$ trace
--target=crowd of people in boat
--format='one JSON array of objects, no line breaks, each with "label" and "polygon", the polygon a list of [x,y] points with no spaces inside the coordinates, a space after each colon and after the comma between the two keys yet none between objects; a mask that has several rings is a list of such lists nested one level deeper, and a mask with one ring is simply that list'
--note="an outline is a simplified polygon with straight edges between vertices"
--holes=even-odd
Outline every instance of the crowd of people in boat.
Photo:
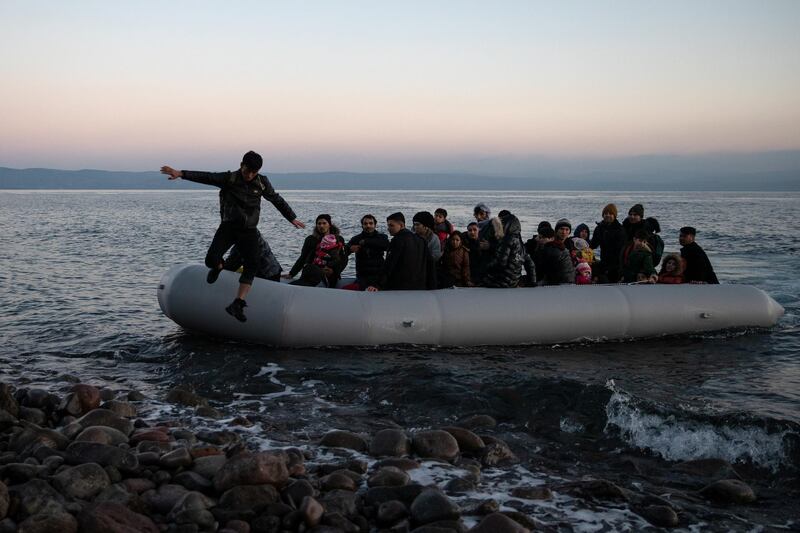
[{"label": "crowd of people in boat", "polygon": [[354,256],[356,280],[341,288],[360,291],[438,289],[456,287],[512,288],[522,286],[607,283],[719,283],[707,255],[695,240],[697,231],[688,225],[679,230],[680,253],[665,254],[658,220],[644,217],[644,207],[638,203],[629,209],[627,218],[619,223],[617,206],[609,204],[602,209],[602,221],[591,231],[587,224],[573,225],[564,217],[553,225],[546,220],[539,223],[536,234],[525,242],[519,218],[506,209],[494,215],[485,203],[478,203],[473,210],[474,220],[461,232],[449,221],[446,209],[416,212],[409,230],[404,213],[396,212],[385,218],[389,236],[378,230],[378,218],[369,213],[360,218],[362,232],[346,241],[328,213],[317,216],[312,233],[305,238],[300,255],[287,274],[283,274],[281,265],[257,228],[262,198],[271,202],[286,219],[297,228],[305,227],[288,204],[273,188],[267,177],[259,174],[263,161],[260,155],[252,151],[245,154],[237,171],[215,173],[181,170],[164,165],[160,171],[174,180],[179,178],[218,187],[220,191],[220,223],[204,260],[209,269],[207,281],[214,284],[222,270],[241,271],[236,298],[225,310],[244,323],[245,298],[255,277],[276,281],[282,277],[293,278],[294,285],[336,287],[350,258]]},{"label": "crowd of people in boat", "polygon": [[[657,218],[645,218],[642,204],[632,206],[623,222],[618,221],[616,204],[607,204],[602,211],[603,220],[591,231],[587,224],[573,225],[564,217],[553,225],[546,220],[538,224],[536,235],[524,242],[519,218],[505,209],[494,218],[487,204],[481,203],[474,207],[474,219],[463,231],[458,231],[447,218],[448,214],[444,208],[416,213],[409,228],[404,214],[399,212],[389,215],[386,220],[388,235],[378,230],[378,218],[368,213],[360,219],[362,231],[346,241],[329,214],[319,214],[312,233],[306,237],[300,255],[284,278],[294,279],[293,285],[336,287],[349,260],[354,257],[356,280],[339,288],[354,290],[401,290],[473,287],[509,288],[567,284],[624,283],[719,283],[707,255],[695,240],[696,230],[688,226],[680,229],[678,240],[682,246],[679,253],[665,253]],[[266,242],[259,234],[260,262],[258,277],[279,281],[282,268]],[[225,263],[226,270],[238,270],[242,265],[241,255],[235,247]]]}]

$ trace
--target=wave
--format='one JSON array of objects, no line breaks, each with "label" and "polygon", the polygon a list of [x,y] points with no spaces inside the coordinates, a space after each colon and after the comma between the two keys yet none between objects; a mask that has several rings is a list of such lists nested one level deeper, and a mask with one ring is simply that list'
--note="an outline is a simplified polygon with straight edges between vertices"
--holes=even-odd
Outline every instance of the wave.
[{"label": "wave", "polygon": [[612,394],[606,406],[606,433],[617,433],[628,446],[649,452],[671,461],[682,461],[707,458],[720,458],[732,463],[749,463],[775,472],[784,467],[800,467],[794,452],[800,439],[800,432],[795,425],[787,422],[766,421],[716,417],[703,418],[686,413],[666,413],[640,402],[618,387],[611,379],[606,385]]}]

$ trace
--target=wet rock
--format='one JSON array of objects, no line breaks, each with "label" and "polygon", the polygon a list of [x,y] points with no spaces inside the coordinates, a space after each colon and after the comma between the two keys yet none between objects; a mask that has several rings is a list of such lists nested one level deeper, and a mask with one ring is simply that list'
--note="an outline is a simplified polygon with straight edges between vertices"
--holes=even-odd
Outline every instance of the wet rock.
[{"label": "wet rock", "polygon": [[315,490],[311,483],[306,480],[301,479],[295,481],[285,488],[282,492],[285,501],[294,507],[298,507],[305,497],[309,496],[313,497],[315,494]]},{"label": "wet rock", "polygon": [[264,514],[258,517],[251,522],[251,533],[274,533],[281,530],[281,518],[277,516]]},{"label": "wet rock", "polygon": [[[347,518],[340,513],[332,513],[326,512],[322,519],[323,526],[319,526],[314,529],[314,533],[320,533],[320,530],[327,531],[322,528],[327,526],[328,533],[358,533],[361,531],[369,531],[368,527],[363,528],[363,529]],[[358,519],[355,516],[353,520]]]},{"label": "wet rock", "polygon": [[216,475],[228,461],[227,457],[223,455],[210,455],[200,457],[194,456],[194,463],[191,470],[196,473],[212,481]]},{"label": "wet rock", "polygon": [[458,477],[450,480],[445,484],[445,491],[449,493],[464,493],[474,491],[476,488],[476,484],[473,479],[463,478]]},{"label": "wet rock", "polygon": [[680,522],[678,515],[671,507],[663,505],[653,505],[636,510],[637,513],[654,526],[668,528],[677,527]]},{"label": "wet rock", "polygon": [[135,407],[129,403],[117,400],[111,400],[104,402],[101,406],[101,408],[111,411],[121,417],[128,418],[133,418],[137,416],[137,411]]},{"label": "wet rock", "polygon": [[172,449],[170,443],[164,442],[143,440],[136,444],[135,448],[137,453],[155,453],[160,457],[161,454],[169,452]]},{"label": "wet rock", "polygon": [[40,479],[35,479],[23,484],[13,486],[8,489],[11,496],[16,498],[20,501],[18,512],[21,511],[23,515],[34,515],[38,513],[46,513],[63,508],[64,502],[64,497],[60,494],[45,481]]},{"label": "wet rock", "polygon": [[38,408],[27,407],[25,406],[20,406],[19,411],[19,419],[41,426],[45,425],[47,422],[47,416],[44,411]]},{"label": "wet rock", "polygon": [[166,401],[170,403],[191,407],[208,405],[207,400],[199,396],[184,386],[176,386],[167,393],[166,397]]},{"label": "wet rock", "polygon": [[130,436],[130,443],[137,443],[147,441],[166,443],[170,442],[171,438],[167,431],[167,428],[161,427],[155,428],[146,428],[136,429]]},{"label": "wet rock", "polygon": [[222,430],[220,431],[201,431],[196,434],[197,438],[202,441],[217,446],[222,446],[240,442],[240,436],[232,431]]},{"label": "wet rock", "polygon": [[201,444],[201,445],[192,446],[189,451],[194,459],[211,456],[225,455],[223,450],[215,446],[209,445],[205,445]]},{"label": "wet rock", "polygon": [[19,526],[19,531],[26,533],[50,533],[54,532],[63,533],[76,533],[78,530],[78,523],[74,516],[63,509],[57,509],[50,512],[41,513],[30,516],[23,521]]},{"label": "wet rock", "polygon": [[493,428],[497,426],[496,420],[491,416],[483,414],[484,415],[473,415],[460,420],[457,425],[460,427],[470,430],[474,430],[480,428]]},{"label": "wet rock", "polygon": [[121,504],[136,512],[146,512],[146,507],[138,494],[128,491],[122,483],[116,483],[106,488],[93,499],[94,503],[108,502]]},{"label": "wet rock", "polygon": [[64,458],[58,455],[54,455],[45,458],[42,462],[43,466],[46,466],[48,470],[52,472],[59,468],[64,462]]},{"label": "wet rock", "polygon": [[400,486],[405,485],[410,481],[410,476],[405,471],[395,467],[388,466],[380,469],[368,479],[368,487],[391,486]]},{"label": "wet rock", "polygon": [[74,441],[88,442],[92,442],[109,445],[117,447],[121,444],[128,442],[128,437],[120,431],[111,427],[101,426],[92,426],[84,429],[75,437]]},{"label": "wet rock", "polygon": [[563,490],[577,497],[585,499],[610,500],[617,501],[628,501],[628,495],[627,491],[607,480],[599,479],[597,480],[584,480],[568,483],[562,486]]},{"label": "wet rock", "polygon": [[69,439],[59,432],[52,430],[33,426],[29,426],[13,436],[9,440],[9,449],[20,455],[28,455],[32,453],[39,447],[46,447],[61,450],[65,448],[69,443]]},{"label": "wet rock", "polygon": [[160,462],[160,454],[156,452],[143,452],[137,454],[137,459],[140,465],[147,466],[158,465]]},{"label": "wet rock", "polygon": [[310,496],[306,496],[302,501],[299,510],[303,517],[305,524],[309,527],[315,527],[320,523],[324,510],[323,506],[315,499]]},{"label": "wet rock", "polygon": [[39,388],[27,389],[21,399],[21,405],[33,408],[38,408],[42,409],[47,407],[49,393],[45,390]]},{"label": "wet rock", "polygon": [[14,396],[14,390],[12,386],[4,383],[0,383],[0,409],[4,410],[14,417],[18,417],[19,411],[19,405]]},{"label": "wet rock", "polygon": [[488,436],[482,437],[486,445],[482,452],[480,458],[483,465],[490,466],[496,466],[501,464],[518,462],[517,456],[513,453],[508,445],[500,439]]},{"label": "wet rock", "polygon": [[494,513],[487,516],[476,526],[469,530],[472,533],[528,533],[531,531],[502,513]]},{"label": "wet rock", "polygon": [[130,401],[142,401],[146,400],[146,396],[140,392],[138,391],[130,391],[127,395],[127,400]]},{"label": "wet rock", "polygon": [[455,438],[448,432],[441,430],[427,430],[416,433],[413,438],[412,447],[415,453],[422,457],[438,459],[449,461],[457,457],[459,450],[458,444]]},{"label": "wet rock", "polygon": [[162,470],[158,470],[152,475],[152,479],[156,485],[161,485],[167,483],[172,479],[170,473]]},{"label": "wet rock", "polygon": [[748,504],[756,501],[756,495],[750,486],[740,480],[734,479],[727,479],[717,481],[708,485],[698,492],[705,498],[719,504]]},{"label": "wet rock", "polygon": [[251,427],[255,424],[251,420],[244,416],[236,416],[230,421],[230,425],[233,426]]},{"label": "wet rock", "polygon": [[701,459],[683,462],[677,464],[672,467],[673,471],[706,480],[710,482],[722,479],[737,479],[741,480],[741,477],[732,465],[727,461],[720,459],[708,458],[710,459]]},{"label": "wet rock", "polygon": [[498,511],[500,507],[499,502],[494,499],[487,499],[482,501],[467,513],[464,514],[477,515],[486,515],[494,513]]},{"label": "wet rock", "polygon": [[54,486],[63,494],[69,497],[85,500],[90,500],[112,484],[106,472],[100,465],[93,463],[87,463],[67,469],[53,477]]},{"label": "wet rock", "polygon": [[172,480],[173,482],[182,486],[192,491],[197,491],[205,493],[211,492],[213,489],[213,484],[209,479],[193,471],[185,471],[175,475]]},{"label": "wet rock", "polygon": [[341,472],[335,472],[324,477],[320,481],[321,490],[325,492],[335,490],[341,490],[354,491],[358,489],[358,484],[351,477],[340,471]]},{"label": "wet rock", "polygon": [[458,520],[460,517],[460,512],[458,506],[450,500],[443,493],[436,489],[424,489],[420,495],[415,498],[410,508],[410,514],[413,522],[420,525],[443,520]]},{"label": "wet rock", "polygon": [[227,461],[214,475],[214,485],[217,492],[222,492],[236,485],[247,485],[268,484],[276,486],[282,486],[288,481],[287,458],[285,454],[272,452],[259,452],[254,454],[244,453],[240,454]]},{"label": "wet rock", "polygon": [[320,441],[320,446],[344,448],[359,451],[365,451],[367,448],[367,443],[365,439],[356,433],[342,430],[332,430],[325,434]]},{"label": "wet rock", "polygon": [[[250,533],[251,529],[249,523],[241,520],[229,520],[225,525],[225,530],[227,530],[231,533]],[[219,531],[224,531],[223,529]]]},{"label": "wet rock", "polygon": [[212,407],[204,405],[202,405],[196,408],[195,413],[197,416],[214,419],[218,419],[222,418],[222,414],[216,409]]},{"label": "wet rock", "polygon": [[379,469],[385,467],[395,467],[405,471],[413,470],[420,467],[420,463],[416,460],[409,458],[388,458],[375,463],[375,468]]},{"label": "wet rock", "polygon": [[463,522],[460,520],[443,520],[421,526],[413,530],[412,533],[466,533],[467,529]]},{"label": "wet rock", "polygon": [[551,490],[545,486],[535,486],[533,487],[516,487],[509,492],[513,497],[531,500],[551,500],[553,495]]},{"label": "wet rock", "polygon": [[165,515],[170,512],[175,505],[179,501],[190,491],[180,485],[170,484],[167,483],[160,486],[155,490],[151,490],[142,494],[142,499],[149,509],[157,513]]},{"label": "wet rock", "polygon": [[197,436],[192,432],[188,430],[184,429],[176,429],[171,431],[171,437],[177,441],[184,441],[190,445],[194,446],[197,442]]},{"label": "wet rock", "polygon": [[114,428],[126,435],[131,435],[134,425],[132,421],[128,419],[119,416],[110,410],[97,408],[80,417],[77,421],[84,429],[93,426],[105,426]]},{"label": "wet rock", "polygon": [[276,489],[271,485],[240,485],[232,488],[223,493],[219,501],[219,507],[229,510],[240,511],[250,510],[254,512],[254,516],[259,514],[271,505],[280,501],[280,497]]},{"label": "wet rock", "polygon": [[401,457],[409,454],[411,441],[403,430],[397,429],[384,429],[375,434],[370,444],[369,453],[374,456],[379,457],[383,456],[396,457]]},{"label": "wet rock", "polygon": [[9,508],[10,498],[8,490],[6,485],[0,479],[0,520],[5,519]]},{"label": "wet rock", "polygon": [[361,475],[367,472],[367,464],[365,461],[357,460],[351,460],[346,462],[336,463],[327,463],[318,466],[318,473],[321,475],[327,475],[337,471],[347,471]]},{"label": "wet rock", "polygon": [[193,460],[189,452],[186,448],[178,448],[160,457],[160,463],[162,467],[171,470],[183,467],[183,468],[191,466],[193,462]]},{"label": "wet rock", "polygon": [[74,442],[67,447],[65,458],[67,463],[75,465],[87,463],[96,463],[102,466],[112,466],[124,472],[135,472],[139,465],[137,456],[130,452],[121,448],[108,445],[91,442]]},{"label": "wet rock", "polygon": [[99,407],[100,405],[101,397],[99,389],[91,385],[85,384],[77,384],[72,387],[71,392],[64,399],[65,404],[72,404],[65,408],[62,402],[62,409],[72,416],[79,416]]},{"label": "wet rock", "polygon": [[9,428],[18,424],[18,419],[7,411],[1,408],[0,409],[0,431],[4,431]]},{"label": "wet rock", "polygon": [[116,396],[116,391],[108,388],[100,388],[99,390],[101,402],[102,401],[104,402],[113,400]]},{"label": "wet rock", "polygon": [[188,492],[177,502],[171,510],[168,518],[178,524],[195,524],[201,529],[216,529],[214,526],[216,521],[214,516],[208,509],[214,505],[214,502],[204,495],[197,492]]},{"label": "wet rock", "polygon": [[78,521],[82,531],[113,533],[159,533],[159,530],[152,520],[146,516],[133,511],[120,504],[109,502],[103,502],[89,507],[80,513]]},{"label": "wet rock", "polygon": [[449,426],[441,428],[441,429],[448,432],[456,439],[459,449],[462,453],[473,454],[479,454],[485,446],[483,439],[479,436],[471,431],[461,427]]},{"label": "wet rock", "polygon": [[128,478],[130,479],[125,479],[122,483],[125,488],[129,491],[133,493],[140,494],[152,489],[155,489],[156,486],[151,480],[142,478]]},{"label": "wet rock", "polygon": [[395,487],[376,487],[368,489],[364,495],[364,501],[365,505],[374,507],[391,500],[398,500],[403,502],[404,504],[409,505],[420,495],[425,488],[421,485],[417,484],[410,484],[405,486]]},{"label": "wet rock", "polygon": [[391,500],[381,504],[378,508],[377,515],[377,519],[378,523],[384,526],[390,526],[404,519],[408,516],[408,510],[405,504],[398,500]]},{"label": "wet rock", "polygon": [[334,490],[325,494],[321,502],[323,504],[326,513],[338,513],[345,517],[350,518],[357,514],[356,494],[350,491],[344,490]]},{"label": "wet rock", "polygon": [[26,482],[39,476],[39,474],[48,471],[47,467],[25,463],[10,463],[0,467],[0,478],[9,480],[10,482],[15,484]]}]

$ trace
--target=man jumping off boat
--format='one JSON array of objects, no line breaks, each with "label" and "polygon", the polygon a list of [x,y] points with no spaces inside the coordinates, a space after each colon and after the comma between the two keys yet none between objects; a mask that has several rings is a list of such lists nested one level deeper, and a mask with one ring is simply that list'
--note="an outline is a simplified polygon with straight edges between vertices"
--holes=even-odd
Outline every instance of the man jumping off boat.
[{"label": "man jumping off boat", "polygon": [[215,173],[183,170],[176,170],[168,165],[160,168],[161,173],[168,175],[170,180],[181,178],[198,183],[220,187],[220,211],[221,221],[206,255],[205,264],[210,269],[207,278],[207,283],[214,283],[224,267],[223,255],[235,244],[243,256],[243,271],[240,277],[237,295],[233,302],[225,310],[241,322],[247,321],[243,310],[246,305],[245,298],[251,287],[259,265],[259,247],[257,226],[259,221],[261,201],[262,197],[271,202],[285,218],[298,228],[305,228],[304,223],[297,219],[295,214],[289,205],[273,188],[267,177],[259,174],[263,161],[262,156],[250,150],[243,157],[239,170]]}]

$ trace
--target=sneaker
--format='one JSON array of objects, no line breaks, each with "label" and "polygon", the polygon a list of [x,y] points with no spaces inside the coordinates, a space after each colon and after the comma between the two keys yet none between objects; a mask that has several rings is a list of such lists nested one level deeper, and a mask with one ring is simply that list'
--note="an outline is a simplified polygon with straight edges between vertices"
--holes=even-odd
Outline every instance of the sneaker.
[{"label": "sneaker", "polygon": [[230,305],[226,307],[226,311],[232,316],[241,322],[246,322],[247,318],[244,314],[243,308],[247,306],[246,302],[242,299],[236,298]]},{"label": "sneaker", "polygon": [[210,269],[207,275],[207,283],[212,284],[216,282],[220,274],[221,270],[217,269]]}]

